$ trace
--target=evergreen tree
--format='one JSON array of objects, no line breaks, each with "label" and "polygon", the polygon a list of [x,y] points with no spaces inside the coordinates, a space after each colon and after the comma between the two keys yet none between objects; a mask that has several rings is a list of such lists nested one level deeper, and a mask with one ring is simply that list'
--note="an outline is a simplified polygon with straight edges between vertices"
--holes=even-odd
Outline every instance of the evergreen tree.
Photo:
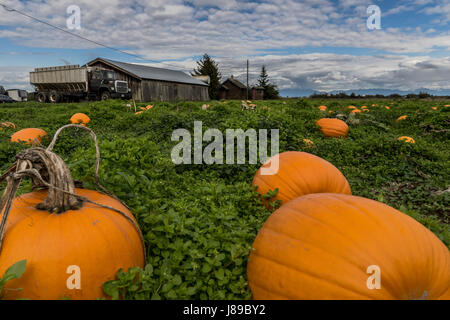
[{"label": "evergreen tree", "polygon": [[267,100],[274,99],[278,99],[279,97],[279,93],[278,89],[276,85],[270,83],[268,74],[265,66],[263,64],[261,71],[258,81],[258,86],[264,88],[264,99]]},{"label": "evergreen tree", "polygon": [[221,75],[219,71],[219,66],[208,54],[204,54],[204,55],[200,61],[197,61],[197,66],[191,74],[194,75],[206,75],[210,77],[209,93],[210,99],[217,100],[219,99],[219,88],[221,84],[220,79],[221,79]]},{"label": "evergreen tree", "polygon": [[263,65],[261,71],[258,81],[258,85],[261,87],[266,88],[268,86],[269,82],[268,76],[265,65]]}]

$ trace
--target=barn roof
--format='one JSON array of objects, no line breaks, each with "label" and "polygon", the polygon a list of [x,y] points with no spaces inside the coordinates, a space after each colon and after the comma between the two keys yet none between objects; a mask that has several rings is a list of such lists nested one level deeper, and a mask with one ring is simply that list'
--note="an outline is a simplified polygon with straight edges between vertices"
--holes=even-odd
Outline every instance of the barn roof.
[{"label": "barn roof", "polygon": [[230,82],[236,86],[242,89],[246,89],[247,88],[243,83],[238,80],[234,78],[229,78],[221,84],[223,85],[227,82]]},{"label": "barn roof", "polygon": [[206,83],[191,76],[181,71],[159,68],[136,64],[121,62],[103,58],[98,58],[86,64],[91,65],[99,61],[116,68],[136,78],[142,79],[153,80],[191,84],[195,85],[208,86]]}]

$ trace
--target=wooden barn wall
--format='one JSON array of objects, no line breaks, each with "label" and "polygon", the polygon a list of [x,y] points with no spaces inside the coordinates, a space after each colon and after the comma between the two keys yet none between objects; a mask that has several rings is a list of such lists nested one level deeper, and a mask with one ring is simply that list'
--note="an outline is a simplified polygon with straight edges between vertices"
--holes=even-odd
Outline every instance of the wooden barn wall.
[{"label": "wooden barn wall", "polygon": [[176,83],[152,80],[143,80],[142,83],[143,101],[168,101],[172,102],[179,101],[209,101],[208,86],[202,86],[187,84]]},{"label": "wooden barn wall", "polygon": [[143,101],[142,97],[142,93],[141,80],[135,78],[128,75],[128,74],[124,73],[117,69],[103,63],[99,61],[89,66],[96,67],[98,67],[102,69],[108,70],[112,70],[116,72],[118,80],[127,81],[130,88],[131,88],[132,92],[132,97],[137,101]]}]

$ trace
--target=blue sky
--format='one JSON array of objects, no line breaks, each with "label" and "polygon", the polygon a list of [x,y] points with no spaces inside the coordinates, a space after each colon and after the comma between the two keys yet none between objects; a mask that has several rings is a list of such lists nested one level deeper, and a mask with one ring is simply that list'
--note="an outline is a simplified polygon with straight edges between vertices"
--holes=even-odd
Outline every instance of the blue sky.
[{"label": "blue sky", "polygon": [[[450,0],[411,0],[389,1],[341,0],[308,0],[304,1],[282,0],[248,1],[184,0],[66,0],[53,1],[43,0],[0,0],[3,4],[67,30],[67,6],[76,5],[80,8],[81,29],[70,31],[87,38],[138,55],[141,59],[94,45],[0,7],[0,86],[30,89],[28,74],[33,68],[69,64],[83,64],[99,56],[122,61],[139,63],[187,71],[194,69],[196,59],[206,52],[218,61],[224,78],[232,75],[243,79],[246,59],[250,60],[250,80],[255,83],[262,64],[266,65],[272,80],[278,85],[282,93],[294,94],[306,90],[330,91],[378,88],[396,90],[412,90],[423,88],[438,90],[450,90]],[[368,30],[366,22],[369,16],[366,9],[371,5],[378,5],[381,11],[381,30]]]}]

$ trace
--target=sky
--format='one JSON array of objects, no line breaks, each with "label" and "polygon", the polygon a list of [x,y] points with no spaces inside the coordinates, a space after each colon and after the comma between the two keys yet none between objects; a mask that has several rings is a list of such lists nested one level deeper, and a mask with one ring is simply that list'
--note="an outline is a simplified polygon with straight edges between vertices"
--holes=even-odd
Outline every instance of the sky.
[{"label": "sky", "polygon": [[[450,90],[450,0],[400,0],[396,1],[356,0],[263,0],[253,1],[231,0],[29,0],[0,0],[0,3],[68,31],[126,53],[116,51],[94,44],[0,7],[0,84],[7,88],[22,88],[32,91],[33,87],[29,83],[29,72],[38,67],[78,64],[82,65],[98,57],[190,72],[205,52],[218,62],[223,80],[232,75],[241,80],[245,79],[246,59],[250,62],[250,84],[255,84],[262,66],[266,65],[271,81],[277,85],[284,96],[292,96],[311,91],[378,89],[410,91],[426,88],[432,90]],[[80,10],[80,28],[72,31],[67,21],[74,13],[67,8],[76,5]],[[369,28],[375,21],[368,9],[372,4],[380,8],[380,28]]]}]

